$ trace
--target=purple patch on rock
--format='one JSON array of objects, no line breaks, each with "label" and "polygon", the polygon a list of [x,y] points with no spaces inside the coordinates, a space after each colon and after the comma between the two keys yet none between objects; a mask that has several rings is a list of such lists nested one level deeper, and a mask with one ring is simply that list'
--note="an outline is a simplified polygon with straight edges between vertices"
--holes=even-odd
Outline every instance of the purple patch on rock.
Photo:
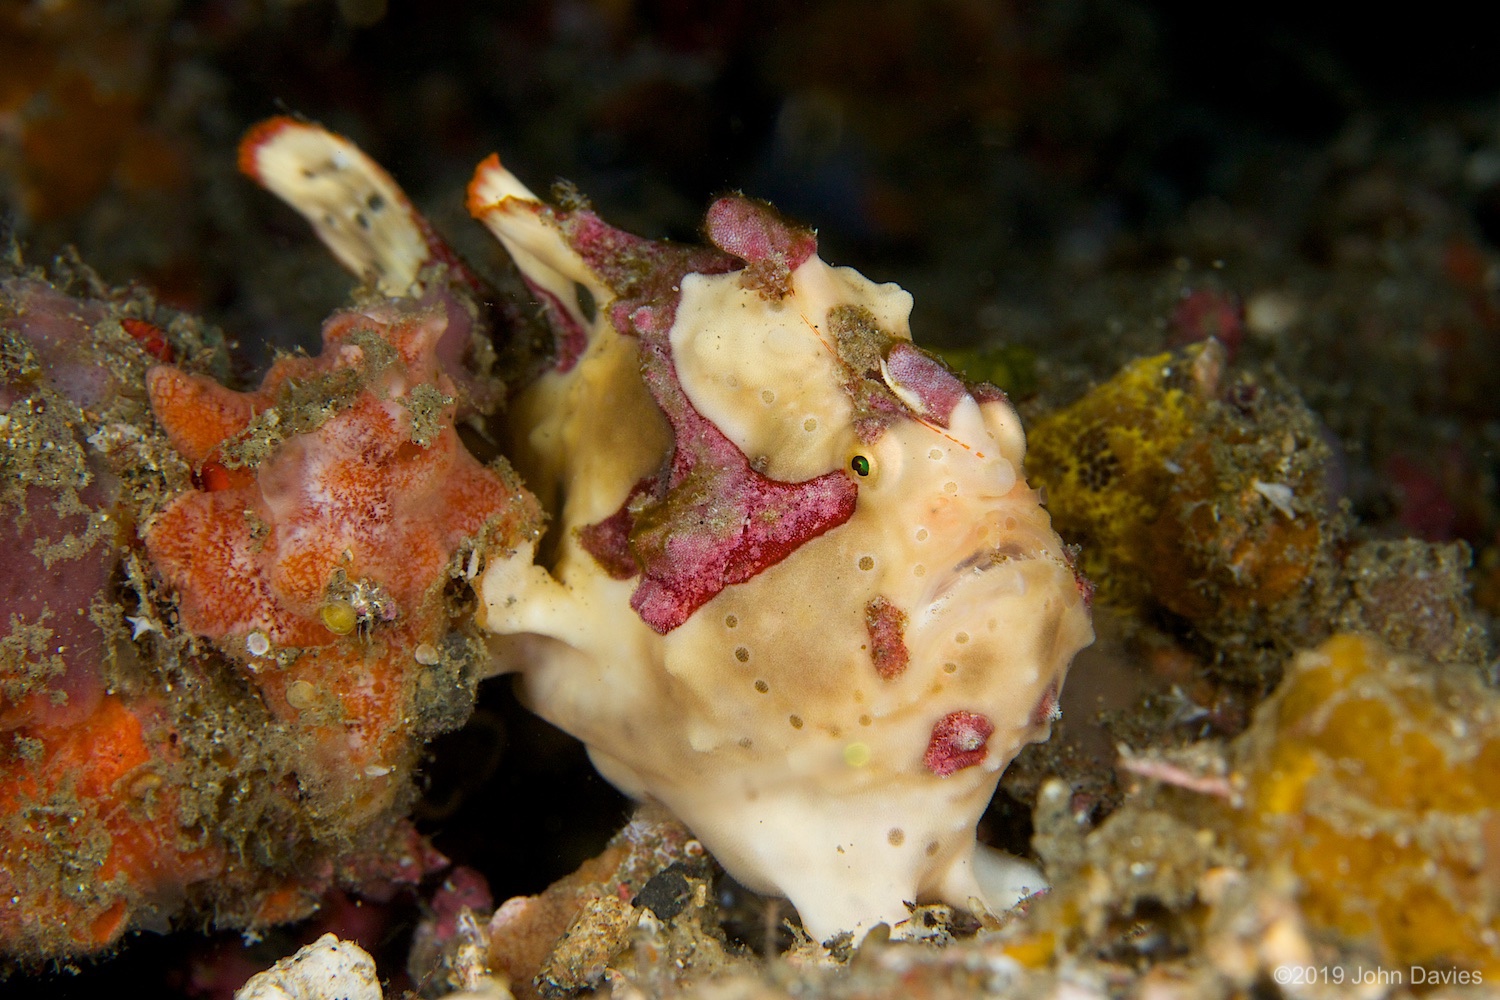
[{"label": "purple patch on rock", "polygon": [[[629,555],[643,577],[630,603],[646,623],[661,634],[669,633],[727,586],[746,581],[853,515],[858,487],[840,470],[796,484],[772,479],[753,470],[746,455],[690,403],[676,373],[669,336],[687,273],[721,274],[743,269],[743,263],[716,250],[650,242],[613,230],[588,211],[555,215],[566,238],[617,295],[608,315],[619,332],[640,339],[642,379],[674,431],[674,447],[663,471],[610,518],[582,529],[579,539],[609,573],[626,570],[620,536],[627,538]],[[745,209],[723,208],[720,228],[734,233],[745,253],[765,251],[778,268],[801,261],[816,248],[810,233],[799,232],[745,199],[727,199]]]},{"label": "purple patch on rock", "polygon": [[754,288],[767,298],[780,299],[791,292],[790,274],[817,251],[817,242],[815,232],[786,221],[769,205],[737,195],[721,197],[710,206],[705,221],[705,233],[714,246],[746,262],[741,281],[748,287]]},{"label": "purple patch on rock", "polygon": [[987,742],[994,729],[993,723],[984,715],[966,711],[956,711],[945,716],[934,725],[929,744],[923,758],[924,765],[938,777],[947,777],[961,769],[980,764],[987,754]]},{"label": "purple patch on rock", "polygon": [[954,408],[969,394],[963,382],[940,362],[908,342],[902,341],[893,345],[886,359],[886,370],[891,381],[902,390],[917,398],[922,408],[920,415],[946,428]]}]

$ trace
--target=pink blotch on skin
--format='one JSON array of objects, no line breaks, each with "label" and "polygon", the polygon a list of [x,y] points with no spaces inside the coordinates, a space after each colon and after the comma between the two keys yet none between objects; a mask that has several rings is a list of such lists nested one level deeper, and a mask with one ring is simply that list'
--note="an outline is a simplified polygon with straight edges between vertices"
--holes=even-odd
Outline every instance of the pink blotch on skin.
[{"label": "pink blotch on skin", "polygon": [[886,368],[891,380],[903,390],[915,396],[921,403],[922,411],[919,415],[943,427],[947,428],[953,409],[970,393],[962,381],[941,363],[910,343],[902,341],[892,347],[886,360]]},{"label": "pink blotch on skin", "polygon": [[1073,576],[1076,590],[1084,605],[1085,611],[1091,611],[1097,587],[1083,573],[1077,562],[1077,551],[1072,547],[1065,547],[1063,554],[1065,562]]},{"label": "pink blotch on skin", "polygon": [[657,488],[657,477],[646,477],[636,484],[616,513],[599,522],[579,529],[578,536],[581,547],[596,559],[613,579],[626,580],[639,575],[641,568],[630,549],[630,535],[636,518],[630,507],[642,496],[653,494]]},{"label": "pink blotch on skin", "polygon": [[1059,684],[1055,679],[1033,709],[1029,718],[1030,725],[1034,728],[1041,728],[1060,718],[1060,712],[1058,706]]},{"label": "pink blotch on skin", "polygon": [[572,314],[556,296],[527,278],[525,282],[530,291],[542,304],[546,318],[555,336],[555,358],[553,366],[558,373],[565,373],[571,371],[588,346],[588,336],[584,329],[574,318]]},{"label": "pink blotch on skin", "polygon": [[450,871],[430,901],[433,924],[433,932],[439,941],[450,941],[456,932],[460,915],[466,909],[475,912],[490,912],[494,910],[493,897],[487,881],[482,873],[471,867],[460,865]]},{"label": "pink blotch on skin", "polygon": [[987,382],[974,383],[970,388],[970,393],[978,404],[982,405],[993,402],[1002,402],[1009,403],[1009,396],[1004,390],[997,386]]},{"label": "pink blotch on skin", "polygon": [[956,711],[945,716],[934,725],[929,743],[923,759],[924,766],[939,777],[947,777],[963,769],[982,763],[987,754],[987,742],[994,730],[994,725],[986,716],[968,711]]},{"label": "pink blotch on skin", "polygon": [[841,473],[831,473],[799,484],[771,480],[749,468],[747,459],[735,449],[740,467],[717,467],[713,469],[712,506],[734,510],[738,524],[724,535],[704,526],[708,504],[697,504],[677,514],[658,557],[647,560],[645,577],[632,596],[631,605],[648,625],[663,635],[675,628],[727,586],[743,582],[785,558],[803,544],[849,519],[854,510],[857,488]]},{"label": "pink blotch on skin", "polygon": [[909,655],[904,643],[904,631],[907,621],[907,615],[882,595],[867,603],[865,610],[865,620],[870,642],[870,652],[876,671],[883,680],[893,680],[905,672],[909,661]]},{"label": "pink blotch on skin", "polygon": [[[673,430],[674,448],[662,473],[636,487],[631,498],[646,494],[644,502],[627,502],[612,516],[581,531],[580,541],[612,575],[629,571],[626,549],[643,576],[630,602],[645,623],[662,635],[672,631],[726,587],[747,580],[785,558],[804,543],[847,521],[854,511],[858,487],[839,470],[797,484],[770,479],[751,468],[747,456],[690,403],[677,375],[669,337],[686,274],[723,274],[746,268],[719,250],[649,242],[609,227],[590,212],[561,213],[541,206],[536,211],[550,214],[572,246],[617,295],[607,314],[617,330],[640,341],[642,379]],[[769,208],[743,198],[729,198],[711,208],[708,228],[745,252],[784,270],[789,260],[799,263],[817,249],[812,234],[783,222]]]},{"label": "pink blotch on skin", "polygon": [[705,220],[706,235],[713,245],[747,263],[742,280],[768,297],[781,298],[790,292],[790,274],[817,251],[817,240],[813,231],[785,221],[768,205],[736,195],[720,198],[711,205]]}]

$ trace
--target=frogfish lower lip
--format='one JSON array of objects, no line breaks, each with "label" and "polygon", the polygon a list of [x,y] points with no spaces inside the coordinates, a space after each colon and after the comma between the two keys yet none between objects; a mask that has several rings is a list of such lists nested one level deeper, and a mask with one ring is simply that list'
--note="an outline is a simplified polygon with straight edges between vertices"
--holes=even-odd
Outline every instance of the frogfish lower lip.
[{"label": "frogfish lower lip", "polygon": [[1018,541],[1010,540],[995,546],[978,551],[967,557],[954,567],[954,574],[957,575],[971,569],[982,571],[1008,561],[1032,559],[1039,557],[1041,552]]}]

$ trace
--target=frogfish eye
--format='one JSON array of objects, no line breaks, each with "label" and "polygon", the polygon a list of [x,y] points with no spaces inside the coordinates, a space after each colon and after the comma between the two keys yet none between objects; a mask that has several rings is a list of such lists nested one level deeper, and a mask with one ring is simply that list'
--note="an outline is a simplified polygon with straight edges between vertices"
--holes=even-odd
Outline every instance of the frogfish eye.
[{"label": "frogfish eye", "polygon": [[863,455],[854,455],[851,459],[849,464],[852,471],[862,478],[869,476],[872,470],[871,462],[869,458]]}]

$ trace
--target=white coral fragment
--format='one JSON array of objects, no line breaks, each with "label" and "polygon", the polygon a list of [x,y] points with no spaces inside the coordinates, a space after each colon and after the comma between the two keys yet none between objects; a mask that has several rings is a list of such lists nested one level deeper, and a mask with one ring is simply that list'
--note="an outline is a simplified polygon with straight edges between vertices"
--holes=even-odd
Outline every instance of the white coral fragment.
[{"label": "white coral fragment", "polygon": [[383,1000],[373,958],[356,943],[338,939],[334,934],[328,933],[266,970],[253,976],[235,994],[235,1000]]}]

